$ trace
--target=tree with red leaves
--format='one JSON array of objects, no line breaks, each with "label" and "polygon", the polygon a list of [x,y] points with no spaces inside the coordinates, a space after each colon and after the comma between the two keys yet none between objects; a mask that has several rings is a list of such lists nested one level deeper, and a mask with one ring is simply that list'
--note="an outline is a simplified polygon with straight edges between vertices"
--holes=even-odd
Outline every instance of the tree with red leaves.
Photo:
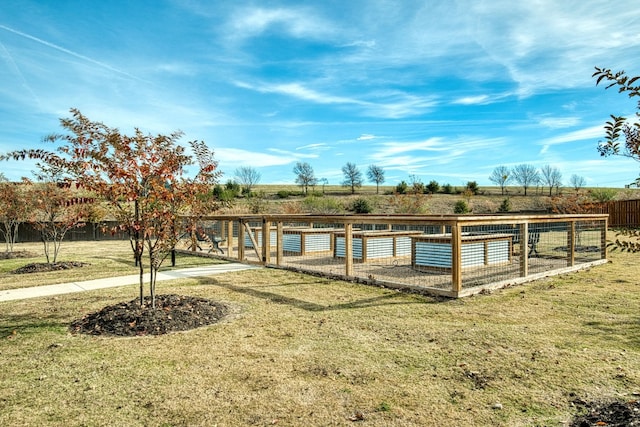
[{"label": "tree with red leaves", "polygon": [[27,198],[27,193],[24,185],[5,181],[0,183],[0,233],[4,238],[6,246],[6,252],[9,253],[13,252],[14,245],[18,236],[18,227],[28,216],[30,208]]},{"label": "tree with red leaves", "polygon": [[77,109],[71,109],[72,117],[61,119],[61,125],[67,133],[49,135],[45,140],[60,144],[56,151],[37,149],[13,151],[3,157],[15,159],[35,159],[53,170],[61,170],[67,180],[72,180],[105,201],[111,207],[119,225],[114,231],[125,231],[129,236],[136,263],[139,267],[140,287],[140,303],[144,305],[144,277],[143,254],[147,254],[150,272],[150,293],[152,305],[155,309],[155,290],[157,273],[164,260],[174,247],[181,232],[178,222],[180,214],[191,214],[191,206],[198,206],[198,211],[215,208],[214,200],[209,199],[205,208],[202,201],[220,175],[213,155],[204,142],[198,141],[189,142],[196,156],[199,169],[194,178],[185,177],[185,168],[194,163],[185,148],[177,144],[183,133],[177,132],[166,135],[150,135],[135,128],[134,135],[125,135],[117,129],[90,120]]}]

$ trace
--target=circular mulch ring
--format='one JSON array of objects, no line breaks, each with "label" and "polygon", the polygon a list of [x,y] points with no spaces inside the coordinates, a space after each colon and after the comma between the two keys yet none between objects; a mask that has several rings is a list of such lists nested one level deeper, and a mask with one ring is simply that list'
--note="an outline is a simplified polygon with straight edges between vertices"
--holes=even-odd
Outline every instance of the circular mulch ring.
[{"label": "circular mulch ring", "polygon": [[599,402],[583,403],[582,405],[587,412],[585,415],[581,415],[573,419],[568,427],[593,427],[597,426],[618,427],[640,427],[640,400],[632,400],[625,402]]},{"label": "circular mulch ring", "polygon": [[34,263],[28,264],[15,270],[11,271],[11,273],[16,274],[25,274],[41,272],[48,272],[53,271],[66,270],[74,268],[83,267],[91,264],[81,262],[73,261],[66,261],[68,262],[44,263]]},{"label": "circular mulch ring", "polygon": [[222,303],[202,298],[170,294],[156,296],[156,309],[151,307],[150,297],[145,297],[142,307],[138,298],[131,301],[108,306],[97,312],[89,314],[71,324],[69,329],[73,333],[79,333],[93,335],[127,336],[160,335],[173,332],[189,330],[219,322],[223,318],[230,312],[229,307]]}]

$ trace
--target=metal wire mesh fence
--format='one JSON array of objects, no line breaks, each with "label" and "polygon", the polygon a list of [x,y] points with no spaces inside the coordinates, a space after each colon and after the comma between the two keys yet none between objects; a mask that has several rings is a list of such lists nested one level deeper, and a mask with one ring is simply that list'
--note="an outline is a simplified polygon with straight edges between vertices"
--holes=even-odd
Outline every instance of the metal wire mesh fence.
[{"label": "metal wire mesh fence", "polygon": [[319,216],[293,215],[261,216],[215,216],[202,219],[199,225],[203,239],[195,247],[192,235],[182,246],[240,261],[400,288],[407,288],[450,297],[458,297],[606,262],[606,245],[607,215],[588,215],[484,216]]}]

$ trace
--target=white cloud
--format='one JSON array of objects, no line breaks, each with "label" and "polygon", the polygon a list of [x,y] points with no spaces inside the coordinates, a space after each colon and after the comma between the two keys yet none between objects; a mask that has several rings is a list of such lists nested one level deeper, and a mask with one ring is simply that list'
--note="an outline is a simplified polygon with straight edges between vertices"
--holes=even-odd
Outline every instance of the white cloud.
[{"label": "white cloud", "polygon": [[474,105],[483,104],[487,103],[490,99],[488,95],[479,95],[477,96],[469,96],[460,98],[453,101],[453,104],[468,105]]},{"label": "white cloud", "polygon": [[239,8],[229,23],[229,34],[235,38],[242,39],[256,37],[270,30],[279,31],[296,38],[307,38],[318,39],[326,37],[332,33],[332,26],[330,22],[323,19],[317,10],[298,8],[276,8],[272,9],[262,8]]},{"label": "white cloud", "polygon": [[541,126],[553,129],[557,129],[571,127],[575,126],[579,123],[580,119],[579,117],[547,117],[539,119],[539,123]]},{"label": "white cloud", "polygon": [[[215,157],[220,163],[221,167],[225,164],[231,164],[235,167],[242,166],[260,167],[279,166],[285,165],[296,160],[295,156],[286,155],[289,153],[283,152],[278,152],[285,155],[274,155],[241,149],[221,147],[223,148],[215,148]],[[270,150],[275,152],[277,150]]]}]

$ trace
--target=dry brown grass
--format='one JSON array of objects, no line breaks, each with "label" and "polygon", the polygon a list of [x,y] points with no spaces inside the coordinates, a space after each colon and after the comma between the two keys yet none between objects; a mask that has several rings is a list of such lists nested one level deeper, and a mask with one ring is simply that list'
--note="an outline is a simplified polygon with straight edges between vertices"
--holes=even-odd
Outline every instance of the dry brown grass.
[{"label": "dry brown grass", "polygon": [[0,304],[0,425],[116,425],[141,426],[350,425],[362,415],[361,426],[420,425],[506,426],[557,425],[573,416],[572,399],[637,399],[640,392],[640,327],[637,255],[616,253],[608,265],[463,300],[442,300],[269,269],[161,283],[158,291],[205,297],[223,301],[234,307],[235,314],[221,324],[166,336],[117,339],[69,335],[66,327],[74,319],[112,303],[135,298],[136,286]]},{"label": "dry brown grass", "polygon": [[[128,241],[91,241],[79,242],[63,241],[58,261],[79,261],[90,264],[84,267],[58,271],[27,274],[12,274],[13,270],[31,263],[42,263],[46,261],[41,243],[26,243],[16,244],[14,250],[30,252],[37,256],[26,258],[17,258],[5,260],[0,260],[0,290],[4,290],[27,287],[63,283],[134,274],[138,274],[138,268],[134,263],[132,250]],[[217,261],[198,257],[178,254],[175,268],[183,268],[212,263]],[[168,258],[163,265],[162,269],[171,269],[171,262]],[[149,271],[146,264],[145,271]]]}]

